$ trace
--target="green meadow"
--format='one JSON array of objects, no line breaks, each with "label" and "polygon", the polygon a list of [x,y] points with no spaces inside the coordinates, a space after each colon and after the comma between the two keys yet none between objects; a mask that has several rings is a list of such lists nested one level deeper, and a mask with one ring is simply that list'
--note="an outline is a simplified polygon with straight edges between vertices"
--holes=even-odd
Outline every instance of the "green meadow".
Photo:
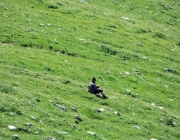
[{"label": "green meadow", "polygon": [[[0,114],[0,140],[109,140],[176,140],[180,139],[180,10],[180,0],[135,0],[131,1],[125,0],[16,0],[1,0],[0,3]],[[109,98],[107,99],[101,99],[87,92],[87,87],[93,76],[97,78],[97,84],[104,88],[104,92]]]}]

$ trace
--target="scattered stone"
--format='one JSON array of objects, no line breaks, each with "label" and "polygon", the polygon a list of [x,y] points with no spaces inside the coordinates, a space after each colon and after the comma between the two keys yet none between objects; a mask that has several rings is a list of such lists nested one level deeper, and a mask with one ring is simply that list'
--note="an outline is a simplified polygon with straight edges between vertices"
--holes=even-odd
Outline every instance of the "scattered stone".
[{"label": "scattered stone", "polygon": [[129,94],[134,98],[138,97],[138,94]]},{"label": "scattered stone", "polygon": [[116,111],[115,110],[114,114],[120,116],[120,113]]},{"label": "scattered stone", "polygon": [[138,126],[132,126],[135,128],[140,129],[140,127]]},{"label": "scattered stone", "polygon": [[63,29],[59,28],[57,29],[61,31]]},{"label": "scattered stone", "polygon": [[77,108],[73,107],[72,109],[74,112],[78,112]]},{"label": "scattered stone", "polygon": [[129,21],[131,20],[127,17],[120,17],[123,19],[127,21]]},{"label": "scattered stone", "polygon": [[44,26],[45,25],[41,23],[40,26]]},{"label": "scattered stone", "polygon": [[29,123],[27,123],[24,125],[31,127],[33,127],[33,124]]},{"label": "scattered stone", "polygon": [[75,125],[71,126],[75,129],[76,129],[76,126]]},{"label": "scattered stone", "polygon": [[128,94],[131,94],[131,90],[127,89],[126,90]]},{"label": "scattered stone", "polygon": [[14,116],[15,114],[12,112],[10,112],[10,116]]},{"label": "scattered stone", "polygon": [[63,106],[58,104],[54,104],[62,110],[66,112],[68,110]]},{"label": "scattered stone", "polygon": [[113,109],[112,108],[108,108],[108,110],[113,111]]},{"label": "scattered stone", "polygon": [[96,111],[98,112],[104,112],[104,110],[105,109],[101,108]]},{"label": "scattered stone", "polygon": [[166,124],[171,126],[176,127],[177,126],[176,121],[175,123],[172,119],[168,119],[170,120],[167,120]]},{"label": "scattered stone", "polygon": [[30,117],[35,120],[37,119],[33,116]]},{"label": "scattered stone", "polygon": [[152,138],[149,140],[156,140],[158,139]]},{"label": "scattered stone", "polygon": [[75,118],[80,121],[82,121],[81,117],[77,115],[75,115]]},{"label": "scattered stone", "polygon": [[41,131],[46,130],[44,128],[40,128],[39,126],[38,130]]},{"label": "scattered stone", "polygon": [[135,113],[131,114],[134,116],[135,116]]},{"label": "scattered stone", "polygon": [[169,68],[167,68],[163,69],[170,73],[177,74],[179,73],[175,70],[173,70]]},{"label": "scattered stone", "polygon": [[19,137],[16,133],[14,136],[13,134],[13,139],[16,140],[20,139],[19,138]]},{"label": "scattered stone", "polygon": [[77,38],[81,41],[86,41],[86,39],[81,38]]},{"label": "scattered stone", "polygon": [[38,102],[42,101],[38,98],[36,98],[36,101]]},{"label": "scattered stone", "polygon": [[175,100],[173,99],[168,99],[172,102]]},{"label": "scattered stone", "polygon": [[10,125],[7,127],[11,130],[15,130],[17,128],[15,126],[11,125]]},{"label": "scattered stone", "polygon": [[56,140],[56,138],[49,137],[44,140]]},{"label": "scattered stone", "polygon": [[125,72],[126,75],[130,75],[130,73],[129,72]]},{"label": "scattered stone", "polygon": [[159,106],[159,109],[163,110],[164,108],[161,106]]},{"label": "scattered stone", "polygon": [[96,133],[89,131],[86,133],[96,136]]},{"label": "scattered stone", "polygon": [[156,106],[155,103],[151,103],[151,106]]},{"label": "scattered stone", "polygon": [[37,135],[40,133],[36,132],[34,133]]},{"label": "scattered stone", "polygon": [[68,132],[61,132],[57,131],[57,133],[62,134],[68,134]]}]

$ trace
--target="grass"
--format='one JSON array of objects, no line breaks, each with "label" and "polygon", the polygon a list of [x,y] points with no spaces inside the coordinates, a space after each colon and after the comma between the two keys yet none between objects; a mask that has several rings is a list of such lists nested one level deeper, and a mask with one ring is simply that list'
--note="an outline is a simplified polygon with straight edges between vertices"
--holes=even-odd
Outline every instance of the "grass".
[{"label": "grass", "polygon": [[[46,139],[50,138],[63,139],[123,139],[127,140],[136,139],[180,139],[180,113],[179,109],[180,103],[179,87],[180,79],[180,67],[179,62],[180,49],[179,30],[180,26],[179,22],[180,16],[179,8],[180,4],[178,1],[157,0],[153,1],[144,1],[134,0],[133,2],[123,1],[104,1],[100,0],[96,1],[89,0],[85,1],[33,0],[24,0],[10,1],[2,0],[0,3],[0,10],[1,16],[0,25],[0,92],[1,96],[0,101],[0,139],[16,139],[16,134],[21,139]],[[110,97],[105,101],[92,95],[87,92],[87,86],[93,76],[96,76],[98,85],[102,86],[105,92]],[[55,105],[56,103],[65,106],[67,109],[66,113]],[[9,130],[8,125],[16,126],[16,130]],[[81,117],[82,121],[75,119],[76,114]],[[99,108],[103,108],[105,112],[98,112]],[[96,133],[95,135],[89,134],[88,131]],[[116,110],[120,115],[114,114]]]}]

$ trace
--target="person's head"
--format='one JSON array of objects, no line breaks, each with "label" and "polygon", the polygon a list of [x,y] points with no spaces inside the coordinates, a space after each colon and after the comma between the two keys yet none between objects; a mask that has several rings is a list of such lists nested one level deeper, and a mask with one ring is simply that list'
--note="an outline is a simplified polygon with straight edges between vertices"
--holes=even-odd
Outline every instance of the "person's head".
[{"label": "person's head", "polygon": [[94,83],[96,82],[96,78],[94,76],[92,79],[93,84]]}]

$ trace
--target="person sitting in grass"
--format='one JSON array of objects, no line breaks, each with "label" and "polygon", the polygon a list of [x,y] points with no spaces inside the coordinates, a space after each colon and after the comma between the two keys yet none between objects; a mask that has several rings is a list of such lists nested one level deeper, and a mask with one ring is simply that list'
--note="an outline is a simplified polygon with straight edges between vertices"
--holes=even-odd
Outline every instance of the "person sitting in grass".
[{"label": "person sitting in grass", "polygon": [[89,83],[88,88],[88,92],[89,92],[96,95],[97,96],[104,99],[109,98],[105,95],[104,95],[103,91],[100,87],[95,84],[96,83],[96,79],[97,78],[93,77],[91,82]]}]

